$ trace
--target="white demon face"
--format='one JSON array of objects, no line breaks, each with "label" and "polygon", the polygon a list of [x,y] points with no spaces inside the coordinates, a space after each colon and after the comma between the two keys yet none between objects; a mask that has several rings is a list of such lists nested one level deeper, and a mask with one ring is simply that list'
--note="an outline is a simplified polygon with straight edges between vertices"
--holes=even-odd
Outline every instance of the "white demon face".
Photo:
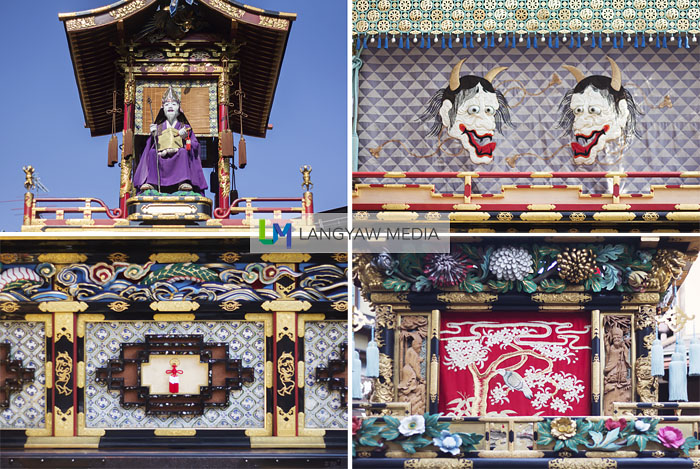
[{"label": "white demon face", "polygon": [[448,100],[443,101],[442,106],[439,111],[443,124],[446,128],[449,136],[459,139],[464,147],[468,152],[471,161],[476,164],[485,164],[493,162],[493,152],[496,146],[493,138],[496,127],[496,120],[495,115],[499,105],[496,94],[484,91],[479,83],[476,94],[462,103],[457,110],[454,122],[450,122],[449,114],[454,104]]},{"label": "white demon face", "polygon": [[602,153],[607,143],[618,140],[623,135],[629,114],[626,100],[619,101],[619,112],[615,112],[614,105],[590,85],[581,93],[573,93],[570,106],[574,116],[573,126],[574,140],[571,144],[573,151],[575,164],[591,164],[595,162],[598,155]]},{"label": "white demon face", "polygon": [[166,117],[169,122],[173,122],[177,117],[180,114],[179,109],[179,104],[175,101],[166,101],[163,105],[163,110]]}]

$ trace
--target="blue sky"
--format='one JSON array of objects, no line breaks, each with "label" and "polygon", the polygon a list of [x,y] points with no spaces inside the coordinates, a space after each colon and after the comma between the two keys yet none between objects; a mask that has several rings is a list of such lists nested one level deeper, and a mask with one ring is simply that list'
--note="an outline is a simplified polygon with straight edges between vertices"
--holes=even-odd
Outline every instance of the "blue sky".
[{"label": "blue sky", "polygon": [[[63,25],[58,19],[58,13],[80,11],[110,4],[108,0],[64,0],[38,3],[6,2],[6,21],[0,31],[3,45],[3,72],[0,77],[3,93],[3,111],[0,115],[3,141],[0,163],[0,231],[20,231],[24,191],[22,166],[32,164],[49,193],[37,193],[38,197],[98,197],[112,208],[118,206],[119,184],[119,167],[107,168],[108,136],[91,138],[89,129],[84,128],[84,121]],[[248,166],[235,174],[240,196],[294,197],[302,194],[300,166],[308,163],[313,167],[312,178],[316,212],[346,205],[347,99],[346,95],[347,75],[347,3],[343,0],[252,0],[244,2],[260,8],[297,13],[297,19],[293,24],[269,122],[275,126],[264,139],[247,137]]]}]

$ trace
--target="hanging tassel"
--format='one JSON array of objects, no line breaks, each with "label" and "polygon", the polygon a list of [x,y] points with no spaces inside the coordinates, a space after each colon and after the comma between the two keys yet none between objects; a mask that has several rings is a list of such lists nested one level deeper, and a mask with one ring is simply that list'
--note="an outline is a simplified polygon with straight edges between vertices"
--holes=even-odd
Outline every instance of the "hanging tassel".
[{"label": "hanging tassel", "polygon": [[514,32],[513,35],[511,48],[514,49],[516,48],[516,37]]},{"label": "hanging tassel", "polygon": [[493,48],[495,48],[495,37],[494,39],[495,34],[492,33],[490,46]]},{"label": "hanging tassel", "polygon": [[641,39],[641,46],[643,49],[646,45],[646,39],[644,34],[642,34]]},{"label": "hanging tassel", "polygon": [[402,49],[403,49],[403,35],[400,35],[399,42],[399,48]]},{"label": "hanging tassel", "polygon": [[686,33],[685,40],[685,48],[688,49],[690,48],[689,43],[688,35]]},{"label": "hanging tassel", "polygon": [[529,34],[527,37],[527,49],[530,49],[531,45],[531,40]]},{"label": "hanging tassel", "polygon": [[424,35],[421,35],[421,46],[420,46],[421,48],[425,48],[425,40]]},{"label": "hanging tassel", "polygon": [[558,33],[555,37],[555,49],[558,49],[559,47],[559,40]]},{"label": "hanging tassel", "polygon": [[441,43],[442,49],[445,49],[446,47],[446,43],[444,34],[443,34],[441,39]]},{"label": "hanging tassel", "polygon": [[469,47],[473,49],[474,47],[473,39],[473,35],[470,34],[469,45]]},{"label": "hanging tassel", "polygon": [[361,378],[361,368],[362,366],[359,353],[356,349],[353,351],[352,374],[352,395],[353,399],[362,399]]},{"label": "hanging tassel", "polygon": [[688,401],[687,388],[687,369],[685,351],[685,346],[682,345],[680,335],[678,335],[676,342],[676,349],[672,356],[672,360],[669,366],[669,401]]},{"label": "hanging tassel", "polygon": [[118,161],[118,140],[116,135],[112,135],[109,141],[108,148],[108,166],[113,167]]},{"label": "hanging tassel", "polygon": [[241,169],[245,168],[247,164],[246,141],[242,135],[239,141],[238,149],[239,153],[238,158],[238,163],[239,161],[238,167]]},{"label": "hanging tassel", "polygon": [[222,153],[222,157],[234,157],[233,132],[229,129],[224,129],[220,134]]},{"label": "hanging tassel", "polygon": [[577,37],[577,48],[581,48],[581,39],[580,32]]},{"label": "hanging tassel", "polygon": [[690,342],[689,351],[689,376],[700,376],[700,342],[695,335],[694,335]]},{"label": "hanging tassel", "polygon": [[463,48],[466,48],[467,46],[467,38],[466,33],[463,37],[463,41],[462,39],[463,44]]},{"label": "hanging tassel", "polygon": [[405,49],[408,50],[410,49],[410,37],[408,34],[405,43]]},{"label": "hanging tassel", "polygon": [[361,45],[361,42],[359,34],[358,35],[356,41],[356,49],[359,50]]},{"label": "hanging tassel", "polygon": [[505,47],[506,49],[509,48],[510,42],[509,36],[506,33],[505,43]]},{"label": "hanging tassel", "polygon": [[367,49],[367,35],[365,34],[363,38],[363,48],[366,49]]},{"label": "hanging tassel", "polygon": [[366,376],[369,377],[375,378],[379,376],[379,350],[376,343],[374,339],[374,328],[372,328],[372,337],[370,342],[368,343],[366,351]]},{"label": "hanging tassel", "polygon": [[617,49],[617,43],[618,45],[617,37],[616,35],[613,35],[613,49]]},{"label": "hanging tassel", "polygon": [[594,34],[591,34],[591,48],[594,49],[595,49],[596,45],[596,41],[595,36]]},{"label": "hanging tassel", "polygon": [[449,37],[448,47],[451,49],[452,49],[452,34],[450,34]]},{"label": "hanging tassel", "polygon": [[651,352],[651,372],[652,376],[660,377],[664,375],[664,357],[663,348],[660,340],[658,336],[658,329],[656,332],[656,337],[652,344]]},{"label": "hanging tassel", "polygon": [[639,47],[638,35],[635,35],[634,45],[635,49]]},{"label": "hanging tassel", "polygon": [[432,42],[430,37],[428,37],[427,43],[427,47],[425,48],[429,49],[431,48],[431,44]]},{"label": "hanging tassel", "polygon": [[664,35],[663,40],[663,48],[667,49],[667,39],[666,35]]},{"label": "hanging tassel", "polygon": [[660,41],[660,35],[657,35],[656,40],[656,45],[657,49],[660,49],[661,48]]}]

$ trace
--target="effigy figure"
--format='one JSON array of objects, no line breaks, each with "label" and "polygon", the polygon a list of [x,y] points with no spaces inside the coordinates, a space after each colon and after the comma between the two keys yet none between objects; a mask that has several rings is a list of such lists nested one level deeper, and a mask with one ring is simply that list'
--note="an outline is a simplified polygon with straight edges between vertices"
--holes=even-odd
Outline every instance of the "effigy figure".
[{"label": "effigy figure", "polygon": [[142,192],[164,188],[168,191],[193,191],[202,194],[208,187],[205,180],[199,154],[200,146],[187,119],[180,109],[180,98],[177,92],[170,85],[162,100],[162,107],[150,128],[151,132],[134,175],[134,185]]},{"label": "effigy figure", "polygon": [[577,67],[563,65],[577,81],[577,85],[566,93],[560,104],[560,114],[559,126],[575,137],[571,144],[574,165],[590,165],[596,162],[605,165],[612,165],[621,161],[623,152],[634,136],[639,136],[636,127],[636,121],[640,111],[636,105],[631,94],[621,85],[621,70],[611,58],[607,57],[611,65],[612,77],[594,75],[586,77]]},{"label": "effigy figure", "polygon": [[629,347],[624,337],[624,334],[621,328],[616,325],[606,334],[605,341],[605,347],[606,359],[604,371],[604,409],[605,415],[613,415],[613,402],[621,402],[628,401],[632,398],[631,391],[631,383],[630,372],[631,368]]},{"label": "effigy figure", "polygon": [[466,59],[462,59],[452,70],[448,87],[440,90],[432,97],[424,114],[418,118],[425,122],[433,121],[429,136],[436,136],[445,127],[449,136],[458,139],[466,150],[472,163],[477,164],[492,164],[495,147],[494,133],[502,131],[503,124],[512,126],[507,101],[502,93],[494,89],[492,82],[499,73],[508,67],[495,67],[482,78],[474,75],[459,76],[462,65]]}]

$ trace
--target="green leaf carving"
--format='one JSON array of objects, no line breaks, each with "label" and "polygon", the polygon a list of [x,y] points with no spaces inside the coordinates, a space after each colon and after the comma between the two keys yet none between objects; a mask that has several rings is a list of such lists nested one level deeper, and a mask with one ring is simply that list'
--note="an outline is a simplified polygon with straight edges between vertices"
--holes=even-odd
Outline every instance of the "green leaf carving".
[{"label": "green leaf carving", "polygon": [[543,291],[553,293],[559,293],[563,292],[566,288],[566,283],[563,279],[559,278],[550,278],[544,280],[540,282],[540,287]]},{"label": "green leaf carving", "polygon": [[423,274],[423,270],[422,270],[419,255],[411,253],[409,254],[399,254],[399,267],[401,271],[410,276],[417,276]]},{"label": "green leaf carving", "polygon": [[624,250],[623,245],[616,245],[608,244],[601,248],[596,251],[594,246],[594,253],[597,254],[596,261],[602,263],[617,260]]},{"label": "green leaf carving", "polygon": [[470,273],[459,285],[459,289],[470,293],[478,292],[482,292],[484,288],[484,284],[480,282],[478,278]]},{"label": "green leaf carving", "polygon": [[410,288],[410,283],[402,279],[397,278],[393,277],[389,277],[384,280],[382,284],[384,288],[398,292],[403,291],[408,291]]},{"label": "green leaf carving", "polygon": [[170,264],[162,268],[152,272],[146,277],[143,283],[146,285],[151,285],[157,282],[164,281],[190,280],[198,282],[213,282],[219,279],[218,275],[212,270],[202,266],[190,263],[178,263],[174,264]]}]

